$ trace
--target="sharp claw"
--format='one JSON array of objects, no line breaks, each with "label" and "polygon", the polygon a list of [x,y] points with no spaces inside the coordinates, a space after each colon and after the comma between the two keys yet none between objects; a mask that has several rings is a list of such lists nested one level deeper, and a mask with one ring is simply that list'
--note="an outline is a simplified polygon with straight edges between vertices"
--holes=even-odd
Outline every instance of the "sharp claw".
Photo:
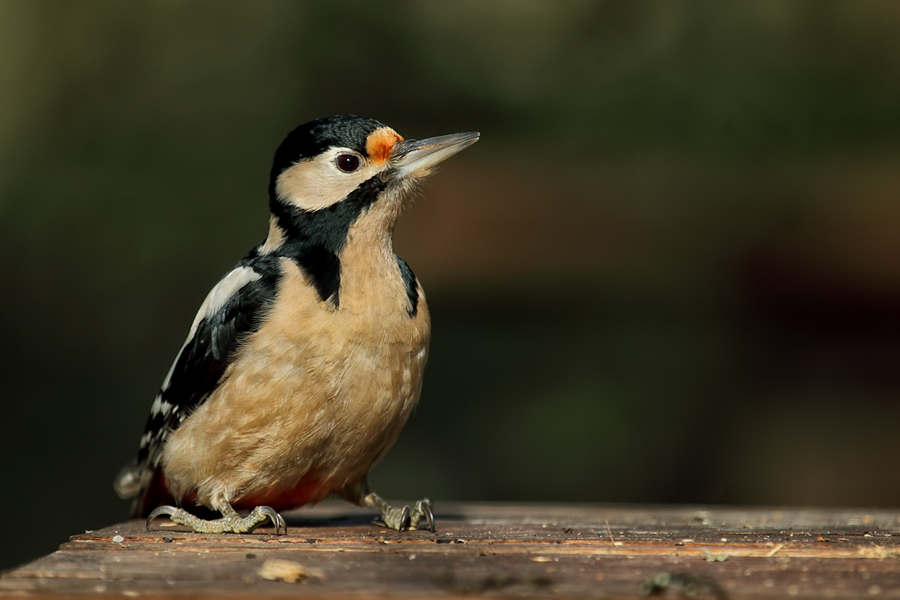
[{"label": "sharp claw", "polygon": [[431,500],[426,498],[416,502],[415,508],[411,518],[410,529],[416,529],[424,517],[429,531],[434,532],[435,530],[434,519]]},{"label": "sharp claw", "polygon": [[148,516],[146,522],[146,527],[149,532],[151,522],[156,518],[162,515],[166,515],[171,516],[178,510],[176,507],[169,505],[163,505],[153,510]]},{"label": "sharp claw", "polygon": [[383,522],[386,527],[399,531],[416,529],[423,518],[426,520],[430,531],[435,532],[435,523],[431,500],[427,498],[417,501],[413,510],[409,505],[398,508],[393,507],[374,492],[370,492],[360,501],[350,497],[350,500],[379,511]]},{"label": "sharp claw", "polygon": [[432,507],[432,502],[426,498],[419,502],[417,507],[424,515],[426,519],[428,525],[428,529],[433,533],[435,532],[435,524]]},{"label": "sharp claw", "polygon": [[260,514],[266,516],[274,526],[276,535],[283,529],[284,534],[287,532],[286,524],[282,516],[269,506],[260,507]]},{"label": "sharp claw", "polygon": [[276,534],[278,530],[278,515],[271,507],[267,506],[261,506],[259,510],[260,515],[267,517],[271,521],[272,525],[276,528]]}]

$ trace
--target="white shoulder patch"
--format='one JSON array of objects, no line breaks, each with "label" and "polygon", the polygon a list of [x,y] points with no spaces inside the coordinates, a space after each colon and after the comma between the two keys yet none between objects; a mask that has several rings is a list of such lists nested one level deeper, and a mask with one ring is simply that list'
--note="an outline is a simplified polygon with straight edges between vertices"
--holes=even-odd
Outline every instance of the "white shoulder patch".
[{"label": "white shoulder patch", "polygon": [[190,341],[201,321],[205,318],[214,314],[222,308],[232,296],[246,284],[260,279],[261,275],[250,267],[244,266],[234,269],[215,285],[200,307],[191,327],[190,332],[186,341]]},{"label": "white shoulder patch", "polygon": [[173,370],[185,346],[192,340],[201,321],[219,311],[236,292],[249,283],[260,279],[261,275],[251,267],[241,266],[232,270],[214,286],[201,305],[195,317],[187,337],[181,349],[172,364],[162,386],[162,390],[168,389],[170,383]]}]

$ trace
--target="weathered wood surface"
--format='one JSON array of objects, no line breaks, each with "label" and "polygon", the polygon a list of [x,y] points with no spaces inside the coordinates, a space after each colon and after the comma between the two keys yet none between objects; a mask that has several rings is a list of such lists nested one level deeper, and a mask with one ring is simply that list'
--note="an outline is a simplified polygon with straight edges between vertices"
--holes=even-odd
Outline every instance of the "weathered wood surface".
[{"label": "weathered wood surface", "polygon": [[[0,595],[42,596],[74,593],[134,597],[231,595],[249,597],[282,595],[323,596],[469,596],[474,595],[630,598],[649,593],[660,597],[757,598],[829,598],[900,597],[900,511],[767,509],[550,505],[436,505],[438,531],[394,532],[372,524],[372,515],[344,504],[327,504],[288,515],[289,534],[276,537],[265,527],[252,534],[212,536],[189,533],[160,519],[149,533],[139,520],[74,536],[55,553],[0,576]],[[295,562],[317,575],[302,582],[263,579],[272,558]]]}]

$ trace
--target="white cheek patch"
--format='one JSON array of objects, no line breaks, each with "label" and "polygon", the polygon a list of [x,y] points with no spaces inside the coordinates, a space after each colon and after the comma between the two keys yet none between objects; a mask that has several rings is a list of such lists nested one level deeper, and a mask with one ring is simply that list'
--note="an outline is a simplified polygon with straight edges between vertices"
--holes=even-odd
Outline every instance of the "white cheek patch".
[{"label": "white cheek patch", "polygon": [[299,162],[288,168],[279,175],[276,182],[276,194],[282,202],[307,211],[318,211],[343,200],[362,183],[380,171],[381,167],[363,160],[359,170],[349,173],[340,171],[335,164],[335,159],[339,154],[352,151],[345,148],[332,148],[313,159]]}]

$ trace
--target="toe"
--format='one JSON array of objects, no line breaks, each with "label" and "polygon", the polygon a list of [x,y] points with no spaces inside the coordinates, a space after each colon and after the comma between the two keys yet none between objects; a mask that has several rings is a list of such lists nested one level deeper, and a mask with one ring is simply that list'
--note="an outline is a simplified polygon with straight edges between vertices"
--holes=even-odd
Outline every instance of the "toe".
[{"label": "toe", "polygon": [[417,510],[422,513],[425,518],[428,525],[428,529],[433,533],[435,532],[435,524],[432,506],[432,502],[427,498],[417,503]]},{"label": "toe", "polygon": [[274,526],[276,535],[283,530],[283,534],[287,532],[286,524],[282,516],[269,506],[261,506],[259,510],[260,515],[269,519]]},{"label": "toe", "polygon": [[411,518],[410,517],[410,510],[409,506],[404,506],[401,513],[399,522],[396,528],[399,532],[399,530],[407,529],[409,526]]},{"label": "toe", "polygon": [[388,528],[400,531],[409,527],[410,523],[410,510],[409,506],[405,506],[401,509],[391,509],[391,511],[383,515],[383,520]]},{"label": "toe", "polygon": [[156,518],[162,515],[166,515],[170,517],[176,513],[179,509],[173,506],[169,505],[163,505],[153,510],[148,516],[146,522],[146,527],[149,531],[151,522]]}]

